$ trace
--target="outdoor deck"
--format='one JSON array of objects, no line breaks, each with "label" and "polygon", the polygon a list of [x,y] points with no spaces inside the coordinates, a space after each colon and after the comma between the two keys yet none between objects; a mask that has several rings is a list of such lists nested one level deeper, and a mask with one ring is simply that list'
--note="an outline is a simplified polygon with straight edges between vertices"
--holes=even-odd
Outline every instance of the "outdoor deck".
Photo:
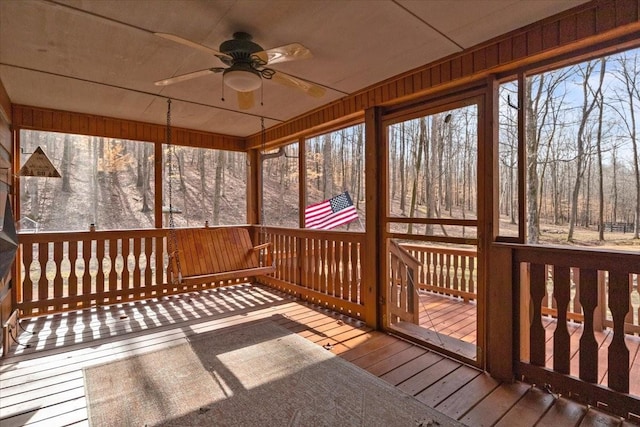
[{"label": "outdoor deck", "polygon": [[[331,350],[335,354],[374,374],[440,411],[470,426],[502,425],[507,426],[618,426],[630,423],[522,383],[507,384],[496,381],[487,375],[435,353],[384,333],[372,331],[360,322],[304,303],[264,287],[243,285],[234,287],[123,305],[99,307],[81,312],[46,316],[22,321],[25,330],[18,339],[29,347],[15,346],[9,356],[0,362],[0,420],[3,427],[26,425],[88,425],[85,391],[82,368],[166,347],[181,341],[185,337],[255,320],[271,318],[287,329]],[[445,314],[446,301],[441,300],[438,318],[461,334],[472,326]],[[463,337],[471,337],[475,332],[469,331]],[[435,307],[430,315],[435,319]]]},{"label": "outdoor deck", "polygon": [[[477,307],[474,301],[466,302],[459,298],[436,294],[429,292],[422,292],[420,300],[420,325],[456,339],[475,344],[476,340],[476,317]],[[613,329],[607,328],[603,331],[596,331],[595,336],[605,363],[601,363],[598,370],[599,374],[599,384],[606,385],[607,377],[606,350],[613,337]],[[640,374],[640,336],[627,334],[625,340],[629,353],[631,378],[637,378]],[[570,360],[572,375],[578,376],[579,353],[577,350],[583,327],[582,323],[570,322],[568,328],[571,339],[572,351]],[[546,339],[546,367],[553,368],[553,334],[556,327],[556,320],[546,315],[543,319]],[[630,394],[638,396],[640,392],[640,381],[630,381]]]}]

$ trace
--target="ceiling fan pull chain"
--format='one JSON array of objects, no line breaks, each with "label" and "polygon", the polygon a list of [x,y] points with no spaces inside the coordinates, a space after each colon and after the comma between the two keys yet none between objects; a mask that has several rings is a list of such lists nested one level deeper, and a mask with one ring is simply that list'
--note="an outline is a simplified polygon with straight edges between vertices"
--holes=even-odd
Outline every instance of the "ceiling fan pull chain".
[{"label": "ceiling fan pull chain", "polygon": [[225,101],[224,94],[224,85],[225,87],[224,81],[221,81],[222,92],[221,101],[223,102]]}]

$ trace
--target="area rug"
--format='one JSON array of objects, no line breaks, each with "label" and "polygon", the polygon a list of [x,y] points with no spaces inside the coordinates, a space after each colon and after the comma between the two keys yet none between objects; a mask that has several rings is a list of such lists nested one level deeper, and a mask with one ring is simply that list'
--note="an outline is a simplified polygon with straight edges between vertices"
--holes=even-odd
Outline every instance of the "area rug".
[{"label": "area rug", "polygon": [[85,369],[84,374],[90,422],[92,426],[368,426],[457,426],[461,425],[385,382],[317,345],[267,320],[221,332],[212,332],[191,337],[188,343]]}]

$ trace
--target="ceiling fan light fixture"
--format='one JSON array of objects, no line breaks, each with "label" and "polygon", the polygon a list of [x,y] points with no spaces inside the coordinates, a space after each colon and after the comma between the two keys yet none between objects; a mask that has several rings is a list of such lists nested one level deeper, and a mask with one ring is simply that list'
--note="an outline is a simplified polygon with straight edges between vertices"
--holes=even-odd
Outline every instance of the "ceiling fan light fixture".
[{"label": "ceiling fan light fixture", "polygon": [[225,85],[239,92],[251,92],[261,87],[262,81],[260,74],[256,71],[248,68],[240,69],[230,67],[232,68],[225,69],[223,76],[223,81]]}]

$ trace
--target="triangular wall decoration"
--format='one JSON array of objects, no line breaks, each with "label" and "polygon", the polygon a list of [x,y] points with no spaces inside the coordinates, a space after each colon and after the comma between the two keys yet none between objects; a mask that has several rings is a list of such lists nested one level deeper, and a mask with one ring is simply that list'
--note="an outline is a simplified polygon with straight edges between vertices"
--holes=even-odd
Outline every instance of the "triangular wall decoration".
[{"label": "triangular wall decoration", "polygon": [[21,168],[19,172],[19,176],[49,177],[60,178],[61,176],[57,169],[53,165],[42,149],[38,146],[33,154],[29,157],[25,163]]}]

